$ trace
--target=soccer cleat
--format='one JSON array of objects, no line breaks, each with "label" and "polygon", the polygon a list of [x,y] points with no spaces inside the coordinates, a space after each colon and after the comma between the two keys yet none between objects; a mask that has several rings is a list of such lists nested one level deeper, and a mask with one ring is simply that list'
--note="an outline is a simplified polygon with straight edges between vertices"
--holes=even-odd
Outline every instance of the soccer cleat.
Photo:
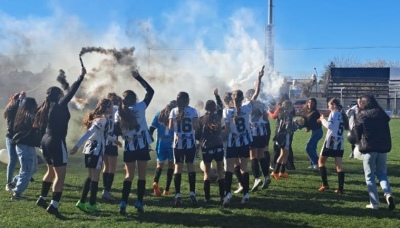
[{"label": "soccer cleat", "polygon": [[170,195],[173,193],[170,191],[164,190],[163,193],[164,196]]},{"label": "soccer cleat", "polygon": [[278,180],[280,178],[278,173],[272,172],[271,171],[271,175],[274,179]]},{"label": "soccer cleat", "polygon": [[227,193],[227,194],[223,199],[222,205],[226,207],[230,204],[230,201],[232,197],[231,193]]},{"label": "soccer cleat", "polygon": [[178,192],[175,196],[175,204],[174,202],[175,207],[178,207],[182,205],[182,200],[180,192],[179,194]]},{"label": "soccer cleat", "polygon": [[256,178],[254,182],[254,184],[251,190],[251,192],[254,192],[258,190],[259,186],[263,185],[263,183],[260,178]]},{"label": "soccer cleat", "polygon": [[390,210],[394,210],[395,208],[394,198],[390,195],[387,195],[386,200],[388,205],[388,209]]},{"label": "soccer cleat", "polygon": [[284,178],[288,178],[289,177],[288,173],[284,172],[280,172],[279,175],[279,177]]},{"label": "soccer cleat", "polygon": [[15,182],[10,182],[6,184],[5,189],[6,191],[10,191],[15,188],[16,184]]},{"label": "soccer cleat", "polygon": [[126,202],[125,201],[121,201],[119,205],[120,211],[119,209],[119,213],[122,215],[125,215],[126,213]]},{"label": "soccer cleat", "polygon": [[87,210],[90,212],[100,212],[100,208],[99,210],[97,207],[98,204],[91,205],[90,203],[86,203],[85,205]]},{"label": "soccer cleat", "polygon": [[271,182],[271,181],[270,177],[265,177],[265,180],[262,185],[262,189],[267,189],[269,186]]},{"label": "soccer cleat", "polygon": [[344,193],[344,191],[339,189],[336,189],[334,192],[339,195],[345,194]]},{"label": "soccer cleat", "polygon": [[112,194],[108,191],[104,191],[103,189],[102,195],[102,199],[105,200],[112,202],[115,202],[116,200],[116,198],[112,196]]},{"label": "soccer cleat", "polygon": [[144,213],[144,207],[142,202],[140,201],[136,201],[134,205],[138,212],[140,213]]},{"label": "soccer cleat", "polygon": [[197,201],[196,196],[194,192],[190,192],[190,195],[189,195],[193,206],[197,206],[198,204],[198,199]]},{"label": "soccer cleat", "polygon": [[85,203],[83,203],[79,200],[76,204],[75,206],[82,211],[86,212],[90,212],[89,211],[86,206]]},{"label": "soccer cleat", "polygon": [[239,182],[238,187],[238,189],[233,192],[236,194],[238,194],[242,192],[243,190],[243,188]]},{"label": "soccer cleat", "polygon": [[206,199],[205,197],[204,202],[206,204],[210,204],[212,202],[211,199]]},{"label": "soccer cleat", "polygon": [[317,190],[320,192],[322,192],[326,190],[329,190],[329,186],[325,186],[323,185]]},{"label": "soccer cleat", "polygon": [[53,206],[54,205],[49,205],[46,210],[49,214],[55,215],[58,216],[60,214],[58,210],[59,209]]},{"label": "soccer cleat", "polygon": [[249,202],[250,194],[248,193],[246,193],[242,199],[241,204],[247,204]]},{"label": "soccer cleat", "polygon": [[158,184],[159,183],[155,182],[153,184],[153,191],[155,196],[161,196],[161,192],[158,186]]},{"label": "soccer cleat", "polygon": [[367,206],[366,204],[366,208],[369,209],[379,209],[379,205],[368,204]]},{"label": "soccer cleat", "polygon": [[28,200],[27,197],[23,196],[22,193],[20,193],[14,192],[11,198],[13,200]]},{"label": "soccer cleat", "polygon": [[46,201],[43,197],[38,197],[40,198],[36,201],[36,205],[41,207],[45,209],[49,206],[48,205]]}]

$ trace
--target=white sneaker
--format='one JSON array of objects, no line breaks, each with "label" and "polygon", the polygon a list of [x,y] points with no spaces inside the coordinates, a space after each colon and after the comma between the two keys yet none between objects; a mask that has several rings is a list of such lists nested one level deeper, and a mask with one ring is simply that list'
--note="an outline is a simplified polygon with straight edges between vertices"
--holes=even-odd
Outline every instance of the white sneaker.
[{"label": "white sneaker", "polygon": [[231,193],[228,193],[223,199],[222,205],[224,206],[228,206],[232,197]]},{"label": "white sneaker", "polygon": [[374,205],[370,203],[371,204],[366,205],[366,208],[371,209],[379,209],[379,205]]},{"label": "white sneaker", "polygon": [[270,166],[269,168],[270,170],[274,170],[274,167]]},{"label": "white sneaker", "polygon": [[254,184],[251,190],[251,192],[257,191],[259,186],[263,185],[262,184],[262,182],[260,178],[256,178],[254,181]]},{"label": "white sneaker", "polygon": [[242,192],[243,190],[243,188],[239,182],[238,187],[239,188],[235,191],[233,192],[236,194],[238,194]]},{"label": "white sneaker", "polygon": [[10,182],[6,184],[5,189],[6,191],[10,191],[15,188],[16,184],[15,182]]},{"label": "white sneaker", "polygon": [[249,202],[250,194],[248,193],[246,193],[242,199],[241,204],[247,204]]},{"label": "white sneaker", "polygon": [[316,165],[312,165],[307,168],[309,169],[318,169],[318,166]]}]

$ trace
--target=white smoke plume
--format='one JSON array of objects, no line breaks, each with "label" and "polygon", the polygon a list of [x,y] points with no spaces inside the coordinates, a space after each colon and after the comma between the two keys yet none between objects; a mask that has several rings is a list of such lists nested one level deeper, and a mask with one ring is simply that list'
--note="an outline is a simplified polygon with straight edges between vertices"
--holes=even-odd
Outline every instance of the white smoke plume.
[{"label": "white smoke plume", "polygon": [[[149,116],[161,109],[181,91],[187,91],[191,99],[191,106],[194,106],[197,100],[213,99],[213,91],[217,86],[222,96],[224,92],[239,89],[246,91],[253,87],[261,66],[265,65],[264,58],[264,29],[265,23],[255,20],[253,10],[241,8],[232,14],[229,21],[218,22],[218,14],[212,5],[203,5],[194,1],[183,1],[181,7],[164,15],[165,21],[164,27],[155,27],[151,18],[133,19],[122,25],[112,23],[100,33],[91,31],[77,16],[65,14],[61,9],[56,8],[53,15],[45,18],[16,19],[0,11],[0,33],[4,34],[0,40],[0,63],[1,69],[0,88],[3,105],[8,99],[9,95],[22,90],[31,91],[30,95],[36,97],[39,103],[43,100],[47,87],[55,85],[62,87],[57,81],[58,70],[63,69],[70,85],[75,81],[80,71],[79,55],[81,56],[88,73],[77,94],[78,99],[74,100],[81,109],[85,105],[92,105],[112,91],[119,94],[128,89],[135,91],[141,100],[146,92],[130,75],[130,69],[136,69],[146,79],[156,92],[149,110]],[[266,66],[262,89],[263,93],[278,94],[282,79]],[[187,28],[180,32],[178,28]]]}]

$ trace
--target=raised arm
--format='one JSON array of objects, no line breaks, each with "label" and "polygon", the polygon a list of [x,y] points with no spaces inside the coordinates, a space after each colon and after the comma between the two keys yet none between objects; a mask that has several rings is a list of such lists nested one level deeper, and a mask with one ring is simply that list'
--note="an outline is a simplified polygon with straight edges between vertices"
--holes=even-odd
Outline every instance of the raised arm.
[{"label": "raised arm", "polygon": [[259,73],[258,79],[256,83],[255,93],[253,95],[251,99],[252,100],[256,100],[260,92],[260,88],[261,80],[264,74],[264,67],[266,66],[262,66],[262,68]]},{"label": "raised arm", "polygon": [[80,85],[83,80],[86,73],[86,69],[83,67],[81,71],[81,73],[77,80],[78,81],[75,81],[69,89],[67,93],[59,100],[59,104],[65,106],[68,104],[73,97],[77,91]]},{"label": "raised arm", "polygon": [[146,91],[147,92],[143,101],[146,103],[146,106],[150,106],[149,105],[153,97],[154,93],[154,91],[152,87],[142,78],[137,70],[134,70],[131,72],[133,77],[139,82]]},{"label": "raised arm", "polygon": [[216,99],[217,109],[217,115],[220,115],[218,116],[222,117],[223,108],[223,104],[221,99],[218,93],[218,89],[217,87],[214,91],[215,99]]}]

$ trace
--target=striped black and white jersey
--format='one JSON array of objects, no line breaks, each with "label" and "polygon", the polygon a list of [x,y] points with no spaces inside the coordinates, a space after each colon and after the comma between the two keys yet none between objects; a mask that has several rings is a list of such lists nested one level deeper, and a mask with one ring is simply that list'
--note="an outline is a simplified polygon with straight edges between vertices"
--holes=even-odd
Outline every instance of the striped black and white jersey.
[{"label": "striped black and white jersey", "polygon": [[86,143],[82,152],[85,154],[89,154],[97,156],[102,156],[104,153],[104,151],[108,134],[109,127],[112,122],[107,118],[99,118],[94,120],[93,121],[92,126],[88,129],[86,133],[80,138],[76,144],[76,147],[80,147],[82,144],[86,142]]},{"label": "striped black and white jersey", "polygon": [[234,121],[236,110],[234,107],[228,108],[224,110],[223,114],[223,118],[226,126],[230,127],[227,143],[227,147],[239,147],[247,145],[253,140],[250,128],[250,115],[252,108],[251,103],[247,103],[242,105],[240,109],[240,113],[238,113],[236,121]]},{"label": "striped black and white jersey", "polygon": [[[136,119],[139,126],[139,130],[133,129],[132,130],[126,129],[121,129],[123,134],[125,151],[134,151],[142,149],[148,146],[152,141],[148,128],[147,121],[146,123],[145,113],[147,106],[145,101],[142,101],[136,104],[128,107],[131,113]],[[117,111],[116,122],[120,122],[120,118]]]},{"label": "striped black and white jersey", "polygon": [[251,131],[253,136],[263,136],[268,134],[267,128],[267,124],[269,123],[268,119],[264,119],[264,114],[268,111],[268,107],[263,103],[259,101],[255,100],[251,102],[252,106],[252,111],[250,115],[250,119]]},{"label": "striped black and white jersey", "polygon": [[325,147],[329,149],[338,150],[344,150],[344,142],[343,138],[344,132],[344,123],[342,115],[342,113],[336,110],[335,111],[331,111],[327,121],[325,119],[322,121],[322,125],[327,128],[327,131],[325,139]]},{"label": "striped black and white jersey", "polygon": [[189,106],[188,106],[184,108],[184,114],[183,119],[179,121],[177,120],[178,114],[178,109],[177,107],[171,110],[169,118],[173,120],[174,139],[173,148],[182,149],[189,149],[195,146],[195,132],[193,124],[194,124],[194,119],[199,117],[198,116],[197,110]]}]

